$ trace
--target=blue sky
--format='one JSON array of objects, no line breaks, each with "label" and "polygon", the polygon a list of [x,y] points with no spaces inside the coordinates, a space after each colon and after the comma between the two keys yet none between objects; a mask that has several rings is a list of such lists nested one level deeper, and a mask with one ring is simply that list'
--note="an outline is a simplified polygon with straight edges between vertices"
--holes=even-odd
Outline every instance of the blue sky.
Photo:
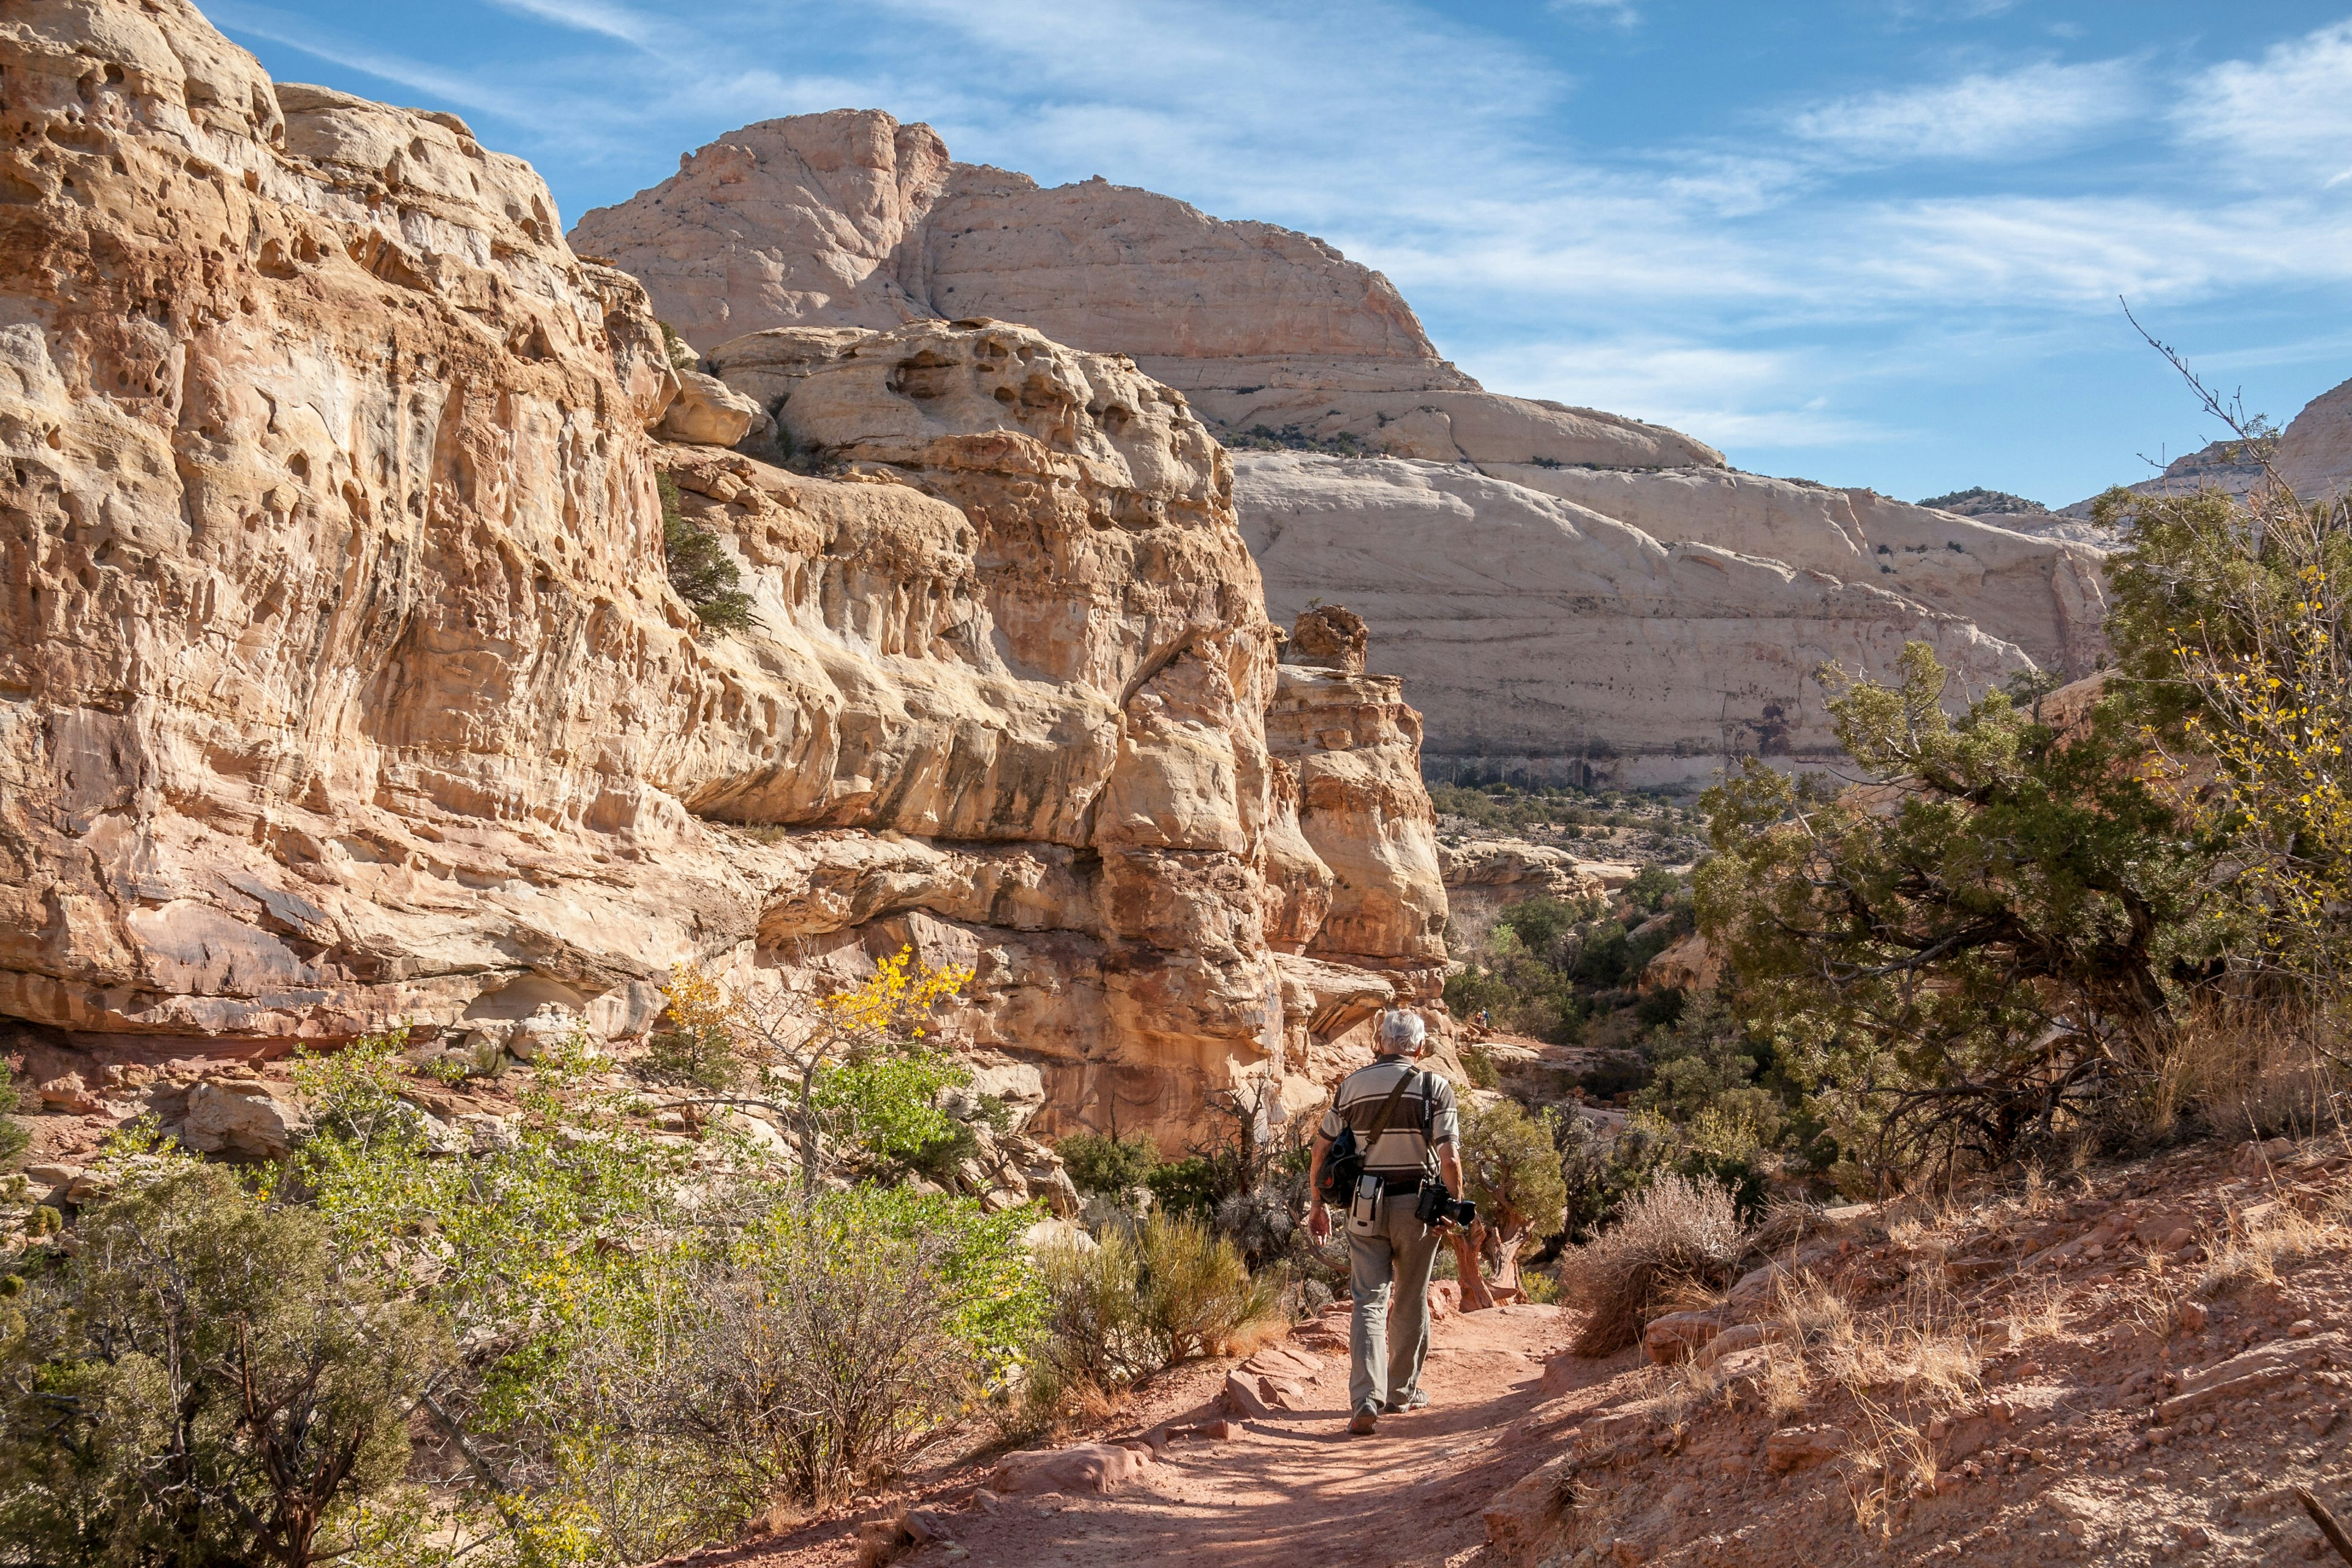
[{"label": "blue sky", "polygon": [[1256,0],[867,0],[858,5],[654,0],[215,0],[206,12],[278,76],[464,115],[486,143],[529,157],[548,178],[567,219],[665,178],[682,153],[761,117],[867,106],[936,126],[958,158],[1024,170],[1049,184],[1097,175],[1178,195],[1212,213],[1300,227],[1389,273],[1444,352],[1494,389],[1592,405],[1674,425],[1720,446],[1738,466],[1916,497],[1979,483],[2063,505],[2220,435],[2121,317],[2118,294],[2210,378],[2279,420],[2352,374],[2352,4],[2274,0],[2230,7],[2153,0],[1543,0],[1446,5]]}]

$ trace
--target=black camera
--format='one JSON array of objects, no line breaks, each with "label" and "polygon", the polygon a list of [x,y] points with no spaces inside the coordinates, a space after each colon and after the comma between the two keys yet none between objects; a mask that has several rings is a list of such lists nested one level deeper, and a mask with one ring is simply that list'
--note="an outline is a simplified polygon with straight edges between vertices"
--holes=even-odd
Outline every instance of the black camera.
[{"label": "black camera", "polygon": [[1424,1226],[1433,1226],[1450,1222],[1466,1229],[1475,1219],[1475,1205],[1470,1199],[1453,1199],[1442,1184],[1431,1184],[1420,1188],[1415,1211],[1416,1219]]}]

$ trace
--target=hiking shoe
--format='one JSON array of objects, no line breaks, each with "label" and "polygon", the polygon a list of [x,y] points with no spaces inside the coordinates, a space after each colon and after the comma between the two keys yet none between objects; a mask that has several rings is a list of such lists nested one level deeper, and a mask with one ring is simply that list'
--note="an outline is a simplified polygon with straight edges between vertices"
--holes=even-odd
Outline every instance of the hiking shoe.
[{"label": "hiking shoe", "polygon": [[1387,1414],[1397,1414],[1426,1407],[1431,1403],[1425,1391],[1415,1389],[1401,1400],[1391,1400],[1384,1408]]},{"label": "hiking shoe", "polygon": [[1349,1433],[1358,1436],[1367,1436],[1375,1434],[1380,1409],[1373,1403],[1367,1401],[1355,1411],[1349,1424]]}]

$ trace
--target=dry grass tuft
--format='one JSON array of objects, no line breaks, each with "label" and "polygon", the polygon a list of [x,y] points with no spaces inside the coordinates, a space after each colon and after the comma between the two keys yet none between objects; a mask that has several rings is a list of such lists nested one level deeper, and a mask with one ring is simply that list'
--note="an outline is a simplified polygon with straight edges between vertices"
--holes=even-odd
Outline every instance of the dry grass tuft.
[{"label": "dry grass tuft", "polygon": [[2228,1236],[2213,1244],[2190,1291],[2200,1299],[2212,1299],[2252,1286],[2276,1282],[2279,1263],[2305,1256],[2329,1246],[2341,1227],[2330,1214],[2315,1218],[2283,1205],[2264,1222],[2242,1231],[2233,1226]]},{"label": "dry grass tuft", "polygon": [[2063,1332],[2065,1326],[2065,1288],[2058,1279],[2043,1278],[2026,1281],[2009,1297],[2009,1310],[2001,1324],[2006,1345],[2015,1347],[2037,1338],[2050,1338]]},{"label": "dry grass tuft", "polygon": [[1933,1447],[1916,1426],[1886,1417],[1874,1410],[1864,1410],[1871,1425],[1868,1441],[1858,1446],[1847,1475],[1848,1496],[1859,1528],[1891,1533],[1895,1508],[1908,1498],[1933,1494],[1938,1471]]},{"label": "dry grass tuft", "polygon": [[1669,1173],[1625,1203],[1616,1226],[1564,1258],[1560,1272],[1565,1298],[1589,1314],[1573,1349],[1582,1356],[1609,1355],[1637,1342],[1647,1317],[1676,1289],[1727,1284],[1743,1253],[1746,1239],[1728,1193],[1722,1188]]},{"label": "dry grass tuft", "polygon": [[1803,1349],[1774,1343],[1768,1345],[1767,1358],[1759,1390],[1763,1405],[1773,1425],[1783,1425],[1807,1409],[1810,1405],[1814,1380]]},{"label": "dry grass tuft", "polygon": [[1776,1280],[1774,1300],[1775,1316],[1790,1330],[1793,1340],[1801,1345],[1816,1342],[1840,1331],[1851,1330],[1853,1315],[1851,1304],[1829,1283],[1805,1269]]},{"label": "dry grass tuft", "polygon": [[2217,1132],[2229,1139],[2312,1136],[2336,1125],[2335,1100],[2345,1089],[2343,1043],[2325,1019],[2273,1006],[2207,1007],[2186,1020],[2175,1032],[2163,1065],[2180,1080],[2178,1091]]},{"label": "dry grass tuft", "polygon": [[1823,1228],[1820,1209],[1811,1203],[1784,1196],[1776,1196],[1768,1201],[1763,1215],[1750,1236],[1750,1256],[1767,1258],[1787,1253]]},{"label": "dry grass tuft", "polygon": [[1952,1299],[1932,1290],[1916,1289],[1889,1310],[1865,1321],[1848,1316],[1836,1322],[1823,1337],[1818,1355],[1823,1373],[1866,1405],[1881,1395],[1937,1408],[1954,1407],[1981,1385],[1982,1349],[1963,1325]]}]

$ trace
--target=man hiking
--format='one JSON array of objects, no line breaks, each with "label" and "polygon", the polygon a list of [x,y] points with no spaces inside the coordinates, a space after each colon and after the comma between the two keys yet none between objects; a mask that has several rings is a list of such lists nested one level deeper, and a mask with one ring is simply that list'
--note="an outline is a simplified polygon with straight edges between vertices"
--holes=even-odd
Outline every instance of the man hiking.
[{"label": "man hiking", "polygon": [[1451,1199],[1462,1192],[1457,1108],[1454,1088],[1443,1076],[1416,1065],[1428,1047],[1423,1019],[1408,1010],[1384,1012],[1375,1026],[1376,1059],[1342,1081],[1314,1140],[1308,1190],[1317,1195],[1309,1217],[1310,1232],[1319,1240],[1331,1234],[1332,1217],[1321,1194],[1325,1163],[1342,1130],[1351,1130],[1366,1178],[1377,1184],[1378,1196],[1340,1194],[1347,1205],[1352,1299],[1349,1432],[1361,1436],[1375,1432],[1379,1415],[1417,1409],[1429,1402],[1418,1384],[1429,1338],[1428,1282],[1441,1233],[1416,1216],[1418,1195],[1435,1172]]}]

